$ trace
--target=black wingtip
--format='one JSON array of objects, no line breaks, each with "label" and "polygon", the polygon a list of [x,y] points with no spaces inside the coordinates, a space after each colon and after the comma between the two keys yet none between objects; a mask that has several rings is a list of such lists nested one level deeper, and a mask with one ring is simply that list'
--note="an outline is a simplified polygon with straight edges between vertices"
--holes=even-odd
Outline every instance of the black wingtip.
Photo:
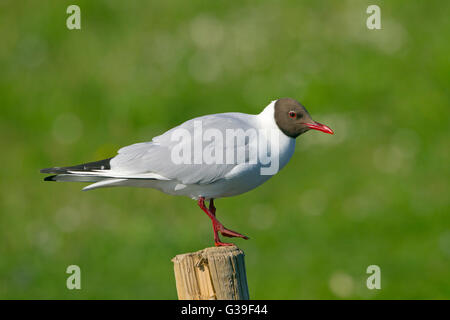
[{"label": "black wingtip", "polygon": [[54,174],[65,174],[69,172],[67,171],[81,171],[104,170],[109,170],[110,168],[110,160],[113,158],[109,158],[103,160],[91,162],[73,166],[63,167],[57,167],[45,168],[40,170],[41,173]]},{"label": "black wingtip", "polygon": [[48,176],[44,178],[44,181],[56,181],[56,176],[58,175],[51,175],[53,176]]},{"label": "black wingtip", "polygon": [[49,168],[45,168],[40,170],[40,173],[65,173],[68,171],[64,168],[56,167],[53,167]]}]

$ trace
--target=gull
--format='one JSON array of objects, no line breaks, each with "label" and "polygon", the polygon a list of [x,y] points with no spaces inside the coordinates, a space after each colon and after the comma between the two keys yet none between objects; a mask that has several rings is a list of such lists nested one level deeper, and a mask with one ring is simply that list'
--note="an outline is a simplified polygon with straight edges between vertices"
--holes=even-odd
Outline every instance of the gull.
[{"label": "gull", "polygon": [[316,130],[333,135],[332,129],[313,120],[303,105],[291,98],[282,98],[273,101],[258,114],[254,115],[234,112],[208,115],[189,120],[146,142],[137,143],[121,148],[116,156],[103,160],[65,167],[42,168],[41,173],[54,174],[43,179],[47,181],[63,181],[94,182],[82,189],[89,190],[100,188],[125,186],[153,188],[168,194],[187,196],[197,201],[198,206],[205,212],[212,221],[215,246],[234,245],[220,241],[219,233],[227,237],[236,237],[248,239],[248,237],[225,227],[216,217],[215,199],[238,195],[254,189],[268,180],[286,165],[294,153],[296,138],[310,130]]}]

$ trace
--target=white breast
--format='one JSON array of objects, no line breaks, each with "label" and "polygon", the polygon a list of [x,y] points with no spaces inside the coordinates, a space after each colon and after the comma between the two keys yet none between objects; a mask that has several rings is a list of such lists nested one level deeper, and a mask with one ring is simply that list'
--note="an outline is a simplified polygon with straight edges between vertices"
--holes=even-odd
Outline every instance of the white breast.
[{"label": "white breast", "polygon": [[276,101],[272,101],[257,117],[261,128],[266,128],[278,133],[277,135],[278,139],[269,139],[272,150],[278,150],[279,154],[279,170],[281,170],[289,161],[293,154],[295,150],[295,139],[287,136],[279,128],[275,121],[274,114],[275,113],[274,106]]}]

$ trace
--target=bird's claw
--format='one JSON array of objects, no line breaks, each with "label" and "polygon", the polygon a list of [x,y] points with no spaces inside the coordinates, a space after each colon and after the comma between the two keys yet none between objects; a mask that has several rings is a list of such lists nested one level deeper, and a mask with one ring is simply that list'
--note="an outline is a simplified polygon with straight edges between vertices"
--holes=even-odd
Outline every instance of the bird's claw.
[{"label": "bird's claw", "polygon": [[235,246],[235,244],[233,243],[228,243],[217,241],[216,240],[215,245],[216,247],[225,246]]},{"label": "bird's claw", "polygon": [[246,240],[247,240],[250,238],[237,232],[226,228],[221,225],[222,226],[218,226],[217,231],[219,231],[223,236],[232,238],[233,237],[237,237],[242,238]]}]

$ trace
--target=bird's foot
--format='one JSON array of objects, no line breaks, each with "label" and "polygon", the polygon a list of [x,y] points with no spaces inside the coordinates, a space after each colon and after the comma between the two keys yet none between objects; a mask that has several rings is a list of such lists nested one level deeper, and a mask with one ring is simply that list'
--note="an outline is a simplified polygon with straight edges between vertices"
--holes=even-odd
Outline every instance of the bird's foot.
[{"label": "bird's foot", "polygon": [[219,241],[215,241],[215,245],[216,247],[225,246],[235,246],[235,244],[231,243],[227,243]]},{"label": "bird's foot", "polygon": [[207,214],[213,223],[214,237],[215,246],[219,247],[220,246],[233,246],[233,243],[225,243],[220,240],[218,233],[219,231],[223,236],[230,237],[237,237],[245,239],[249,239],[248,237],[237,232],[226,228],[218,221],[215,215],[216,211],[214,204],[213,199],[210,199],[209,210],[205,205],[205,200],[203,196],[198,199],[198,204],[201,209]]},{"label": "bird's foot", "polygon": [[223,236],[228,237],[238,237],[247,240],[250,238],[237,232],[226,228],[221,224],[215,224],[214,229],[222,234]]}]

